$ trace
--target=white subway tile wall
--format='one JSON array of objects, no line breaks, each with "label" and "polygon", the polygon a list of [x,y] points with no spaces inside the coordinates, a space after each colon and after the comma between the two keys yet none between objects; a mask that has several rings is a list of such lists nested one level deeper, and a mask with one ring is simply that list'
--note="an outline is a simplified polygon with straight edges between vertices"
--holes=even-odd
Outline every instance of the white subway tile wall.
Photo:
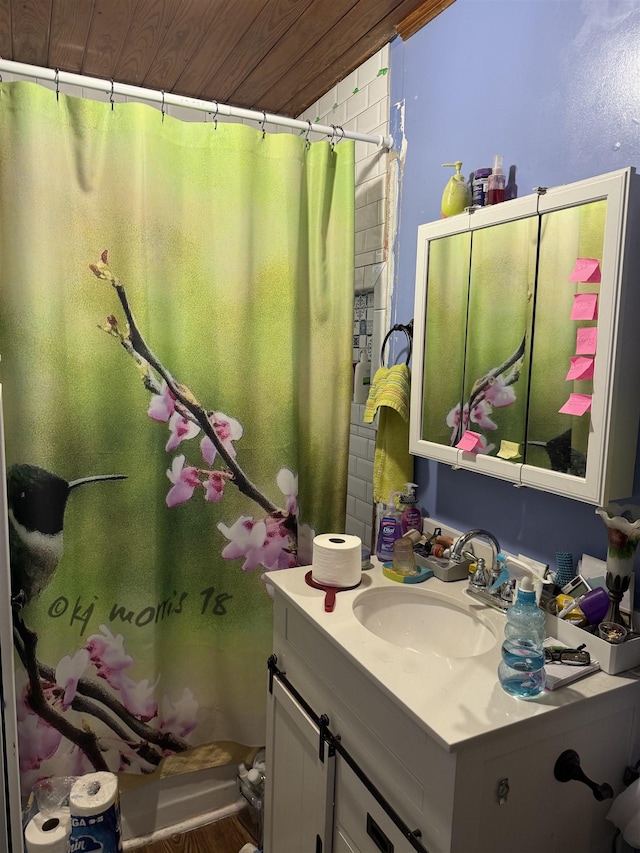
[{"label": "white subway tile wall", "polygon": [[[390,300],[387,257],[387,151],[366,143],[355,142],[355,230],[354,328],[353,361],[357,362],[363,349],[371,362],[371,376],[379,366],[380,349],[387,325]],[[366,134],[389,135],[389,47],[386,46],[335,86],[298,118],[315,123],[331,125]],[[364,405],[352,404],[345,532],[359,536],[369,548],[372,542],[373,487],[372,482],[376,424],[368,425],[363,423]],[[109,95],[86,88],[62,84],[58,87],[63,94],[109,101]],[[166,114],[187,121],[203,121],[202,112],[167,104]],[[270,133],[299,131],[267,124],[265,130]],[[256,122],[230,117],[219,117],[218,121],[241,122],[254,126]],[[35,79],[15,74],[3,74],[4,81]],[[114,103],[136,101],[140,99],[114,95]],[[55,90],[55,82],[36,79],[42,85]],[[203,119],[214,122],[213,111]],[[160,109],[160,104],[151,103],[153,107]]]},{"label": "white subway tile wall", "polygon": [[[354,321],[353,362],[357,362],[364,348],[371,363],[371,377],[379,366],[380,349],[388,324],[390,294],[389,289],[387,255],[387,152],[364,143],[355,142],[356,173]],[[389,49],[387,45],[338,84],[300,117],[304,120],[337,126],[363,133],[388,135],[389,97],[388,81]],[[359,536],[367,547],[371,547],[373,527],[373,460],[376,436],[376,424],[363,424],[364,406],[353,403],[351,409],[351,421],[345,532]]]}]

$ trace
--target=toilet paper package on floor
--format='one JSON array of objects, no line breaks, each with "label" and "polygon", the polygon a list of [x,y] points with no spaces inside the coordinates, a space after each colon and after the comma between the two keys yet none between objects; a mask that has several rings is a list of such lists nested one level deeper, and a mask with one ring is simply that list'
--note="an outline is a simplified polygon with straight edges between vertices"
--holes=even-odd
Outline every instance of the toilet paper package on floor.
[{"label": "toilet paper package on floor", "polygon": [[79,778],[72,786],[69,798],[71,821],[71,833],[69,841],[69,853],[89,853],[89,851],[100,851],[100,853],[121,853],[122,849],[117,776],[108,772],[95,772]]}]

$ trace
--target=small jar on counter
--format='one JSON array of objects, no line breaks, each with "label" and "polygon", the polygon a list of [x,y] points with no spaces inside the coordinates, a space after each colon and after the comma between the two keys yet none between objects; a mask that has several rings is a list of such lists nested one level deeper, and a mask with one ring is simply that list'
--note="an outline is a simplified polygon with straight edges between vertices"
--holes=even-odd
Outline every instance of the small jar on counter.
[{"label": "small jar on counter", "polygon": [[472,183],[472,202],[473,206],[485,206],[487,203],[488,179],[492,172],[491,168],[487,167],[475,170]]}]

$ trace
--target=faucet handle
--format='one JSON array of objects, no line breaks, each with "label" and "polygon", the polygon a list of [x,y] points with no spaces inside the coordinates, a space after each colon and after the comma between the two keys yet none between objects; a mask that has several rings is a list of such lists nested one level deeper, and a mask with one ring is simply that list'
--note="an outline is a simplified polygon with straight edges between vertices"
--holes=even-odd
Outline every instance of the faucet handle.
[{"label": "faucet handle", "polygon": [[471,551],[466,549],[461,551],[458,553],[454,553],[452,548],[450,555],[450,559],[455,562],[460,563],[466,561],[477,562],[477,556]]},{"label": "faucet handle", "polygon": [[488,579],[484,557],[479,557],[475,559],[476,568],[474,572],[470,574],[469,583],[475,587],[485,589],[488,585]]}]

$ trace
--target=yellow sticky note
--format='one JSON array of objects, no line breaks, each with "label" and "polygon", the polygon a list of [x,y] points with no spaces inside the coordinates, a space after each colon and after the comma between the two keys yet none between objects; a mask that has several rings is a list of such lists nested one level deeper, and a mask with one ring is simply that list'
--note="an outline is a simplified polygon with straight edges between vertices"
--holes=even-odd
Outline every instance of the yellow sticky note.
[{"label": "yellow sticky note", "polygon": [[501,444],[497,456],[506,459],[513,459],[518,458],[521,456],[519,443],[503,440],[501,440]]}]

